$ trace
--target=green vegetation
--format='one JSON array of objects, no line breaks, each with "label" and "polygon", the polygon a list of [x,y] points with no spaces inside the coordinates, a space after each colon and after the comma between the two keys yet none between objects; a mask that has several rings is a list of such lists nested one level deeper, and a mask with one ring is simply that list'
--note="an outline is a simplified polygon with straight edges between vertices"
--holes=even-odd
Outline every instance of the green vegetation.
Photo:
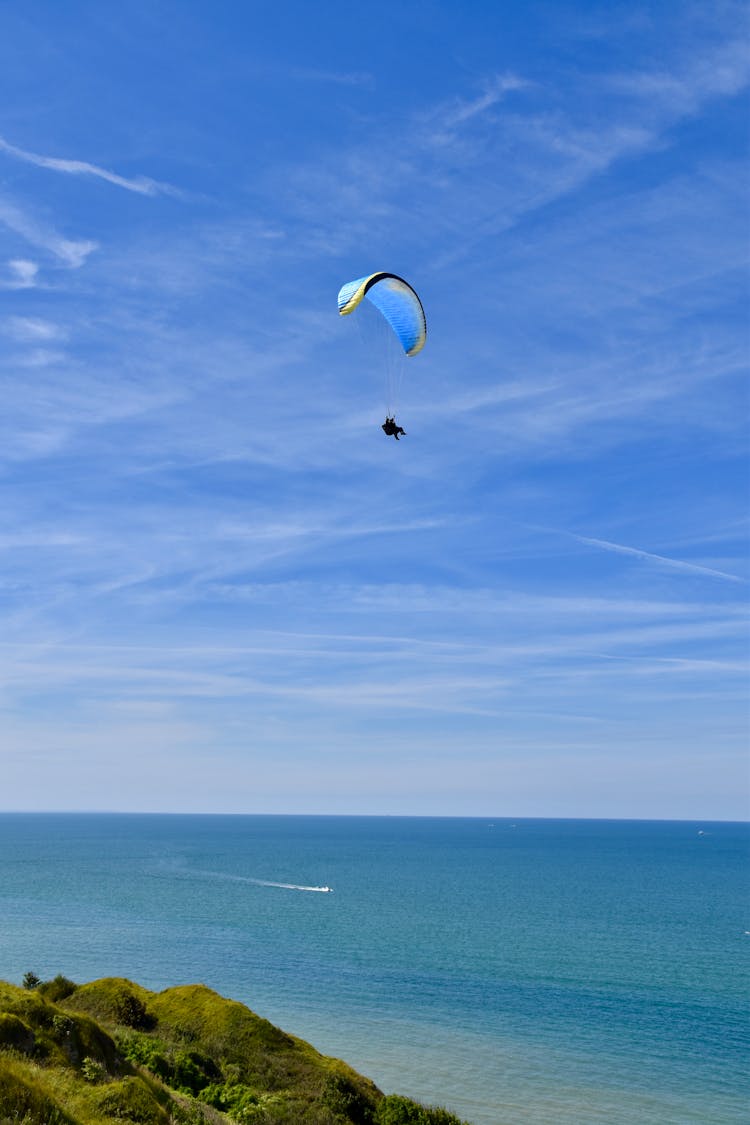
[{"label": "green vegetation", "polygon": [[426,1107],[399,1095],[384,1096],[372,1082],[339,1060],[321,1055],[309,1044],[280,1030],[245,1007],[200,985],[182,986],[155,993],[122,978],[107,978],[79,986],[62,975],[44,983],[33,973],[26,973],[22,988],[0,981],[0,1125],[106,1125],[110,1123],[142,1125],[462,1125],[458,1118],[444,1109]]}]

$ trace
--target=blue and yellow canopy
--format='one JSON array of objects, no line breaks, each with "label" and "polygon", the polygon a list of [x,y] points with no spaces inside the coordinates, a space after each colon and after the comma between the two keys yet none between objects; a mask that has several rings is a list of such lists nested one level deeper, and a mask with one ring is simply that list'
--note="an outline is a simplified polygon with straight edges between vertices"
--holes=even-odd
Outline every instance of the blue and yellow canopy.
[{"label": "blue and yellow canopy", "polygon": [[338,296],[339,315],[347,315],[353,312],[365,297],[378,309],[390,325],[401,344],[407,356],[416,355],[424,346],[426,339],[426,319],[421,302],[416,292],[405,280],[391,273],[380,272],[346,283],[340,290]]}]

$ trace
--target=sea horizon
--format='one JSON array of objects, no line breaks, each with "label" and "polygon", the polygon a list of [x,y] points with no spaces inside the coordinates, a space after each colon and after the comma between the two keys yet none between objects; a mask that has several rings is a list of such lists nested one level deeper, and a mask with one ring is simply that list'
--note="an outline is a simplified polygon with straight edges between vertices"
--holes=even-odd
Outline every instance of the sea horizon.
[{"label": "sea horizon", "polygon": [[713,816],[700,817],[588,816],[562,815],[558,816],[538,815],[517,815],[510,813],[483,813],[461,814],[439,813],[372,813],[278,812],[194,810],[150,810],[93,808],[70,809],[0,809],[0,816],[11,815],[34,815],[45,816],[60,815],[186,817],[270,817],[336,819],[469,820],[495,820],[614,823],[661,823],[694,824],[707,823],[749,825],[750,818],[725,818]]}]

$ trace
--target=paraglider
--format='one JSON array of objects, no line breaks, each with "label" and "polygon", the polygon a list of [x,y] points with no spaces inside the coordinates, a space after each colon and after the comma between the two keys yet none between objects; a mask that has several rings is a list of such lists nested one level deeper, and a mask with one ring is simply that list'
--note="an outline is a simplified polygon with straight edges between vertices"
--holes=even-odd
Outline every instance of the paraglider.
[{"label": "paraglider", "polygon": [[[338,296],[339,314],[343,316],[353,313],[365,298],[376,308],[389,327],[398,344],[401,356],[412,357],[421,351],[426,341],[426,320],[423,307],[417,293],[405,280],[394,274],[386,272],[378,272],[347,283],[341,287]],[[385,424],[381,427],[386,435],[399,440],[399,436],[405,434],[405,430],[395,422],[394,407],[395,385],[390,385]],[[391,384],[395,384],[396,380],[390,379]]]},{"label": "paraglider", "polygon": [[406,431],[395,423],[395,418],[387,416],[385,422],[381,427],[387,436],[392,436],[397,440],[399,440],[399,435],[405,435]]}]

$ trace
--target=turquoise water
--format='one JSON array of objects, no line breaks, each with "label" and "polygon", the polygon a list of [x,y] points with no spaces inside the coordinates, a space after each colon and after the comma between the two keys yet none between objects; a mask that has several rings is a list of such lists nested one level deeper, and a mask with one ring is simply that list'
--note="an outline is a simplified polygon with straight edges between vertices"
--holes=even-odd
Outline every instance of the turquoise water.
[{"label": "turquoise water", "polygon": [[741,824],[398,818],[2,814],[0,818],[0,978],[19,982],[27,969],[47,978],[59,972],[78,980],[121,974],[155,989],[200,980],[371,1076],[381,1088],[447,1106],[476,1125],[601,1123],[726,1125],[748,1121],[750,908],[749,885],[750,826]]}]

